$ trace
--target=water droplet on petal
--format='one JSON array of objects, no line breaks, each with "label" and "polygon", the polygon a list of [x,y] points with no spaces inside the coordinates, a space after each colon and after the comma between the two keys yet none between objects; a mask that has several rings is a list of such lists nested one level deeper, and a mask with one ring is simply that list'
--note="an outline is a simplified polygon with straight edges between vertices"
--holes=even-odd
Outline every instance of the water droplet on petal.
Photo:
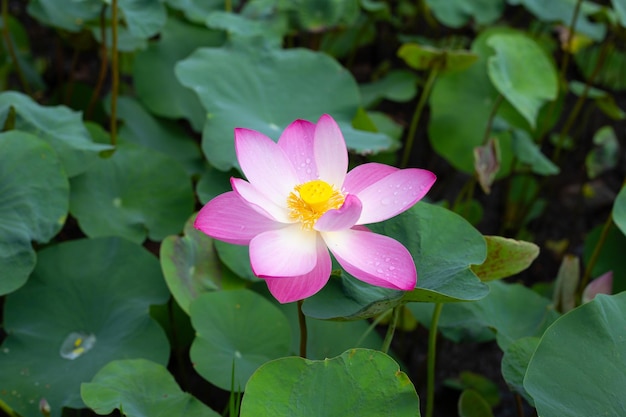
[{"label": "water droplet on petal", "polygon": [[60,349],[60,355],[66,359],[73,360],[81,356],[93,348],[96,341],[95,335],[82,332],[71,332],[63,342]]}]

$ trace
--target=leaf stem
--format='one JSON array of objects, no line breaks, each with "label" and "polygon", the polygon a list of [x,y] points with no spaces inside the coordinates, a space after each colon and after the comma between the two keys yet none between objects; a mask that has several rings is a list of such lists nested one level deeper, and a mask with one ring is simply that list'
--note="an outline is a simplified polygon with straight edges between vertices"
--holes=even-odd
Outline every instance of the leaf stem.
[{"label": "leaf stem", "polygon": [[436,303],[433,314],[429,331],[427,361],[427,388],[426,411],[425,417],[432,417],[434,409],[435,375],[436,349],[437,336],[438,332],[437,330],[438,323],[441,313],[443,307],[443,303]]},{"label": "leaf stem", "polygon": [[298,316],[298,320],[300,331],[300,355],[302,358],[306,358],[307,352],[307,341],[308,337],[307,330],[306,318],[302,311],[303,300],[298,300],[297,303]]},{"label": "leaf stem", "polygon": [[402,159],[400,166],[402,168],[406,168],[410,157],[419,121],[427,100],[429,96],[435,81],[439,73],[439,68],[432,68],[430,71],[414,113],[408,132]]},{"label": "leaf stem", "polygon": [[31,95],[31,90],[24,73],[20,65],[10,34],[9,30],[8,13],[8,0],[2,0],[2,25],[3,23],[2,31],[2,35],[5,41],[7,49],[12,60],[17,74],[21,84],[26,94]]},{"label": "leaf stem", "polygon": [[392,312],[392,316],[388,326],[387,331],[381,349],[382,353],[388,353],[395,331],[403,305],[398,305],[393,308]]},{"label": "leaf stem", "polygon": [[100,67],[97,82],[89,101],[85,114],[85,118],[90,121],[94,108],[104,84],[108,67],[108,57],[106,43],[106,11],[107,5],[104,3],[101,10],[99,23],[102,42],[100,51],[101,59]]},{"label": "leaf stem", "polygon": [[118,43],[118,0],[111,0],[111,26],[112,30],[111,53],[112,88],[111,95],[110,133],[111,137],[111,143],[114,147],[117,143],[117,101],[119,89],[119,66]]}]

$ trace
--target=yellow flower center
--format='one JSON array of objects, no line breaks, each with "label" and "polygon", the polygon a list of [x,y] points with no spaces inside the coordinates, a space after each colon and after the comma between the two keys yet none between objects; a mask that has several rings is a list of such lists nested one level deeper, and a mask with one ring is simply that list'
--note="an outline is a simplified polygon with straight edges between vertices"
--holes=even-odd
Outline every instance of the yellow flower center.
[{"label": "yellow flower center", "polygon": [[296,186],[287,199],[287,204],[290,210],[289,217],[302,223],[302,228],[306,230],[312,230],[315,223],[326,211],[340,208],[343,204],[345,197],[342,193],[336,190],[329,184],[321,180],[313,180],[297,186]]}]

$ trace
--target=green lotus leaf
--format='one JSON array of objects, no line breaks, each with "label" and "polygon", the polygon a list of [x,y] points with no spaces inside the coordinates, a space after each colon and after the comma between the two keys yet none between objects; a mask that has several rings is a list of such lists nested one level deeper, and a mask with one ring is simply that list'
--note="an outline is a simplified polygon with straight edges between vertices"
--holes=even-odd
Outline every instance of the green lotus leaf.
[{"label": "green lotus leaf", "polygon": [[571,417],[599,415],[621,416],[626,408],[626,399],[623,395],[623,388],[626,384],[626,341],[623,335],[623,330],[626,326],[626,292],[612,296],[599,295],[589,302],[562,316],[547,329],[530,361],[524,381],[524,387],[534,400],[538,414],[545,417]]},{"label": "green lotus leaf", "polygon": [[189,174],[201,172],[203,159],[199,146],[181,127],[171,120],[160,120],[154,117],[137,101],[129,97],[122,96],[118,98],[117,105],[118,117],[124,123],[120,126],[119,133],[120,138],[158,151],[172,157],[181,163]]},{"label": "green lotus leaf", "polygon": [[107,236],[121,236],[138,243],[143,242],[146,237],[158,242],[171,234],[179,233],[193,210],[194,199],[191,181],[180,164],[170,157],[150,149],[127,143],[119,145],[112,157],[99,159],[87,172],[73,179],[71,185],[70,211],[77,219],[82,230],[90,237]]},{"label": "green lotus leaf", "polygon": [[505,4],[505,0],[450,0],[446,1],[428,0],[425,2],[430,8],[437,19],[445,25],[454,28],[459,28],[465,25],[471,20],[483,25],[495,22],[501,15],[504,9]]},{"label": "green lotus leaf", "polygon": [[62,163],[67,174],[70,178],[86,171],[97,158],[99,151],[111,149],[112,146],[94,143],[82,122],[80,114],[64,106],[45,107],[38,104],[28,96],[17,92],[8,91],[0,94],[0,124],[5,124],[10,116],[11,108],[15,112],[14,129],[32,133],[45,141],[53,147]]},{"label": "green lotus leaf", "polygon": [[284,356],[289,352],[291,337],[289,324],[283,313],[264,297],[249,290],[233,290],[229,291],[209,292],[200,295],[190,304],[191,321],[197,335],[191,347],[190,356],[198,373],[211,383],[225,390],[243,391],[246,383],[255,370],[265,362]]},{"label": "green lotus leaf", "polygon": [[77,32],[81,30],[86,22],[97,18],[102,8],[102,0],[88,0],[67,2],[66,0],[33,0],[28,3],[28,13],[44,24],[65,29],[72,32]]},{"label": "green lotus leaf", "polygon": [[173,296],[183,311],[189,314],[189,304],[202,293],[222,289],[242,288],[247,283],[235,277],[219,260],[213,244],[214,240],[202,232],[193,228],[194,214],[185,225],[184,236],[172,235],[163,240],[160,250],[160,262],[166,282]]},{"label": "green lotus leaf", "polygon": [[28,276],[35,266],[36,256],[30,241],[45,243],[57,234],[65,222],[69,206],[69,182],[55,152],[47,143],[28,133],[16,131],[0,133],[0,201],[0,269],[2,273],[0,279],[0,295],[14,291],[26,282]]},{"label": "green lotus leaf", "polygon": [[169,296],[156,258],[146,250],[131,242],[118,238],[101,238],[76,240],[51,246],[39,252],[36,268],[27,283],[17,291],[7,296],[4,313],[4,327],[8,335],[0,348],[0,399],[23,417],[40,417],[39,402],[43,397],[51,406],[51,417],[60,417],[62,407],[84,408],[79,391],[80,383],[90,381],[98,370],[111,361],[117,359],[145,358],[166,365],[169,354],[169,344],[161,327],[148,315],[149,305],[165,303]]},{"label": "green lotus leaf", "polygon": [[[489,58],[487,67],[489,77],[498,91],[523,115],[534,130],[540,108],[548,101],[556,100],[558,93],[558,85],[556,68],[551,60],[534,40],[520,33],[513,34],[494,34],[487,39],[487,44],[495,50],[495,54]],[[532,61],[532,65],[526,64]]]},{"label": "green lotus leaf", "polygon": [[535,243],[506,238],[498,236],[484,236],[487,244],[487,258],[484,263],[472,266],[472,271],[483,281],[488,281],[510,277],[526,269],[536,258],[539,254],[539,248]]},{"label": "green lotus leaf", "polygon": [[284,128],[296,119],[305,119],[315,122],[324,113],[331,114],[341,126],[349,148],[364,153],[374,153],[389,148],[393,142],[384,134],[354,130],[351,125],[360,103],[360,98],[357,83],[347,70],[326,54],[299,48],[284,50],[238,44],[238,47],[220,48],[200,48],[176,66],[176,74],[181,83],[195,91],[207,112],[207,120],[203,133],[203,150],[212,166],[224,171],[237,166],[234,144],[233,130],[237,127],[243,127],[259,131],[276,140]]},{"label": "green lotus leaf", "polygon": [[399,366],[391,357],[379,351],[364,349],[352,349],[335,358],[320,360],[309,360],[297,357],[283,358],[269,362],[258,369],[249,380],[241,407],[241,417],[299,416],[304,417],[344,417],[350,415],[364,417],[377,417],[387,415],[412,417],[419,416],[419,399],[413,385],[405,373],[400,371]]},{"label": "green lotus leaf", "polygon": [[174,72],[175,64],[187,56],[197,48],[204,46],[217,46],[223,43],[225,37],[222,33],[182,22],[173,16],[169,16],[158,40],[150,42],[145,49],[137,52],[133,67],[133,78],[138,98],[152,112],[158,116],[176,119],[185,118],[190,122],[194,130],[201,131],[207,116],[196,95],[183,86],[176,78]]},{"label": "green lotus leaf", "polygon": [[181,390],[173,377],[164,366],[145,359],[126,359],[111,361],[97,373],[91,382],[86,382],[81,385],[81,396],[87,406],[100,415],[108,415],[116,409],[123,410],[124,415],[130,417],[138,417],[164,415],[171,417],[181,416],[188,417],[216,417],[220,415],[212,410],[195,397]]}]

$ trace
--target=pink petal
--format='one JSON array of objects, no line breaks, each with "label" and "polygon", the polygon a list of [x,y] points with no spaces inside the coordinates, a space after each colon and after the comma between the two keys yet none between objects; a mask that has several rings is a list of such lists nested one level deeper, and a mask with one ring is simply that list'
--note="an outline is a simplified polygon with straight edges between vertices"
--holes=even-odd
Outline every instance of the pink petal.
[{"label": "pink petal", "polygon": [[411,255],[403,245],[389,237],[362,230],[349,229],[338,232],[323,232],[322,236],[328,247],[342,267],[356,278],[370,284],[382,287],[409,291],[415,288],[417,277],[415,265]]},{"label": "pink petal", "polygon": [[235,244],[246,245],[258,234],[285,226],[268,218],[257,212],[234,192],[227,192],[216,197],[210,201],[201,209],[196,218],[194,223],[194,227],[208,235],[216,239]]},{"label": "pink petal", "polygon": [[318,178],[318,173],[314,158],[314,140],[315,124],[305,120],[296,120],[285,129],[278,140],[278,144],[287,155],[295,169],[300,183],[304,183],[312,180]]},{"label": "pink petal", "polygon": [[398,170],[387,175],[360,191],[356,193],[363,205],[362,215],[356,224],[367,224],[382,221],[392,217],[410,208],[426,194],[436,180],[436,176],[432,172],[421,169],[412,168],[406,169]]},{"label": "pink petal", "polygon": [[249,203],[251,207],[261,214],[278,222],[285,223],[293,223],[294,221],[288,217],[288,212],[286,205],[280,206],[277,205],[256,189],[253,185],[242,179],[236,178],[231,178],[231,184],[234,190],[238,195],[242,199]]},{"label": "pink petal", "polygon": [[251,265],[255,275],[263,278],[272,277],[284,277],[304,275],[312,271],[317,262],[316,245],[317,233],[302,230],[300,223],[263,233],[256,236],[251,240],[249,249]]},{"label": "pink petal", "polygon": [[319,174],[319,178],[334,186],[339,189],[342,187],[348,167],[348,154],[344,138],[337,124],[331,116],[327,115],[322,115],[318,121],[315,129],[314,140],[314,151],[315,159]]},{"label": "pink petal", "polygon": [[235,147],[239,164],[248,181],[261,193],[278,205],[286,205],[287,196],[299,182],[295,170],[284,151],[273,141],[265,135],[249,129],[237,128],[235,132]]},{"label": "pink petal", "polygon": [[359,192],[390,174],[399,170],[398,168],[380,163],[366,163],[356,167],[349,172],[347,174],[344,182],[342,191],[353,194],[357,194]]},{"label": "pink petal", "polygon": [[315,294],[322,289],[329,279],[331,272],[331,260],[327,249],[322,239],[318,239],[317,250],[317,263],[312,271],[306,274],[292,277],[276,278],[265,278],[269,290],[276,299],[281,303],[287,303],[307,298]]},{"label": "pink petal", "polygon": [[343,205],[339,209],[329,210],[318,219],[314,226],[314,229],[320,231],[335,231],[352,228],[361,215],[362,205],[359,199],[354,195],[347,195]]}]

